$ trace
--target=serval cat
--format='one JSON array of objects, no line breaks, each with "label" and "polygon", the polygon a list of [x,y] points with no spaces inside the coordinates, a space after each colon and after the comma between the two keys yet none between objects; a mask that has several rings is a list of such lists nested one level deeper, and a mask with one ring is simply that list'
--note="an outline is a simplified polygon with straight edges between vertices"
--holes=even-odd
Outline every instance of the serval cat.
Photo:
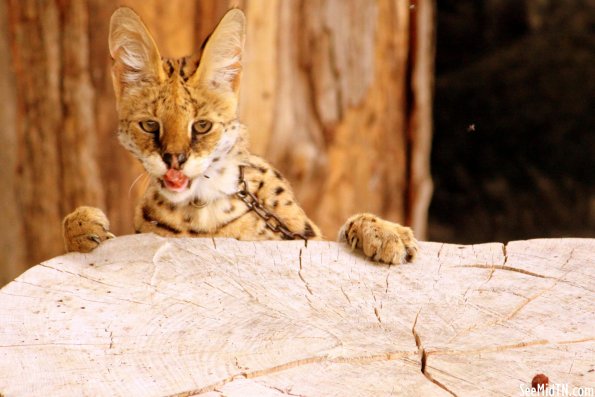
[{"label": "serval cat", "polygon": [[[139,160],[150,177],[150,183],[136,210],[134,225],[137,233],[152,232],[163,236],[230,237],[242,240],[321,239],[321,232],[298,204],[287,180],[265,160],[247,152],[247,130],[238,119],[238,97],[242,66],[241,62],[245,35],[245,15],[237,8],[228,11],[206,42],[199,54],[175,60],[162,58],[152,37],[137,14],[125,6],[115,11],[110,22],[109,47],[113,62],[112,72],[119,120],[118,137],[122,144]],[[364,213],[350,217],[339,232],[339,239],[362,251],[372,260],[394,264],[415,260],[418,247],[411,229],[382,219],[372,214]],[[88,252],[113,235],[109,231],[109,221],[100,209],[89,207],[80,207],[64,218],[63,229],[67,251]]]}]

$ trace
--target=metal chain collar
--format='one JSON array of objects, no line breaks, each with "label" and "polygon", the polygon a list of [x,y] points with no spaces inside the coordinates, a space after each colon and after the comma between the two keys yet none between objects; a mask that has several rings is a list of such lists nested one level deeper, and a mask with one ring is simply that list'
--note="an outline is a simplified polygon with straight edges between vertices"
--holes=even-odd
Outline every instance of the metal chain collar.
[{"label": "metal chain collar", "polygon": [[273,232],[282,234],[283,239],[289,240],[302,239],[307,241],[307,238],[303,234],[292,232],[282,220],[276,215],[263,206],[262,204],[254,194],[248,190],[248,185],[244,178],[244,165],[239,165],[239,189],[235,194],[250,210],[255,212],[260,218],[264,220],[267,228]]}]

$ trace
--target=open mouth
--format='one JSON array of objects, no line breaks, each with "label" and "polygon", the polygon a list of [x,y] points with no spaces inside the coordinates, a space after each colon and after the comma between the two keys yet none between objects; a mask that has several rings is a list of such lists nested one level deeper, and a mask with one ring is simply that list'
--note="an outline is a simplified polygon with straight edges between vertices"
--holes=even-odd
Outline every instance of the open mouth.
[{"label": "open mouth", "polygon": [[185,190],[189,187],[191,182],[187,176],[182,172],[178,170],[173,169],[169,169],[162,178],[162,183],[164,187],[171,191],[176,192],[181,192]]}]

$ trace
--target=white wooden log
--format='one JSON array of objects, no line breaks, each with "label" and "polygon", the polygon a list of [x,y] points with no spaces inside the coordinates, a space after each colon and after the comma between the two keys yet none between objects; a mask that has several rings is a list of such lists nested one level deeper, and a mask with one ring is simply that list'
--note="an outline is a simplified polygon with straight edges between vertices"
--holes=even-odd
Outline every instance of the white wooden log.
[{"label": "white wooden log", "polygon": [[242,242],[226,239],[166,239],[151,235],[135,235],[109,240],[91,254],[67,254],[34,267],[0,290],[0,394],[7,396],[450,396],[519,396],[535,374],[545,373],[552,384],[567,384],[571,387],[595,387],[595,239],[550,239],[463,246],[423,242],[417,263],[391,267],[370,262],[339,243],[323,242]]}]

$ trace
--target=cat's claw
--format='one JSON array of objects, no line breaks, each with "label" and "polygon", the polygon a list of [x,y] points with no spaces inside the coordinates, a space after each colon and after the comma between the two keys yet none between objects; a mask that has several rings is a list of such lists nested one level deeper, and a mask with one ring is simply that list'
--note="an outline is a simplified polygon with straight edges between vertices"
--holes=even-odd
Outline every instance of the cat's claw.
[{"label": "cat's claw", "polygon": [[76,210],[65,217],[63,224],[63,235],[67,251],[86,252],[90,252],[98,246],[104,241],[116,237],[109,230],[109,221],[103,212],[98,208],[82,206],[77,208]]},{"label": "cat's claw", "polygon": [[99,236],[95,234],[90,234],[92,235],[88,235],[87,238],[99,244],[101,243],[101,240]]}]

